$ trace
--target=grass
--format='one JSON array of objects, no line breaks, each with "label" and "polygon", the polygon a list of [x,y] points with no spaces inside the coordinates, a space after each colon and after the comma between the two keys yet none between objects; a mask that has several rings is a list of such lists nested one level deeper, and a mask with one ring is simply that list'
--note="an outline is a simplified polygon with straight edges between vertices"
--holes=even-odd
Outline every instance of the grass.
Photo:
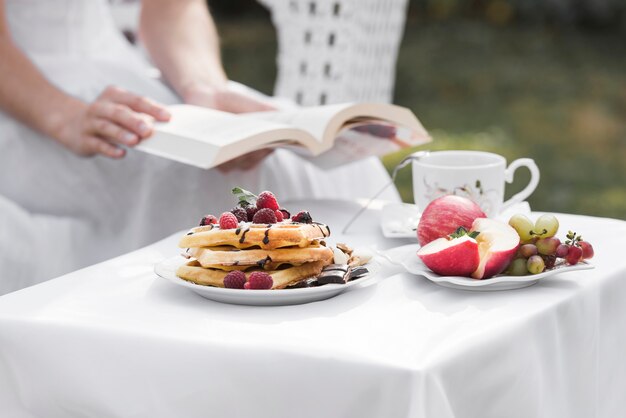
[{"label": "grass", "polygon": [[[534,210],[583,214],[626,219],[626,44],[618,33],[517,26],[497,27],[473,21],[428,22],[409,20],[398,60],[396,102],[412,109],[435,138],[429,149],[471,149],[492,151],[504,155],[509,161],[522,157],[534,158],[541,171],[540,185],[529,200]],[[253,19],[224,21],[217,23],[222,35],[225,66],[230,77],[270,93],[275,75],[275,35],[269,20]],[[412,201],[410,170],[406,169],[399,175],[397,186],[405,201]],[[520,170],[514,184],[507,187],[507,196],[522,189],[530,176]],[[384,157],[383,161],[390,171],[411,149]]]}]

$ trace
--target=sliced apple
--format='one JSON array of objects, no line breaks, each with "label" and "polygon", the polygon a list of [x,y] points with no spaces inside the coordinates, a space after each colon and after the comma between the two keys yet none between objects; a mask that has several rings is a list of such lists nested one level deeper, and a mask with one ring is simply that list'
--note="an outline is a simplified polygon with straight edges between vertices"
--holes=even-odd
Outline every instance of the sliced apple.
[{"label": "sliced apple", "polygon": [[447,276],[469,276],[479,267],[479,255],[478,244],[476,240],[467,235],[460,236],[462,237],[449,239],[445,238],[440,238],[432,241],[419,249],[417,254],[426,266],[434,272],[440,275]]},{"label": "sliced apple", "polygon": [[514,228],[507,224],[497,220],[485,218],[479,218],[474,221],[472,225],[472,231],[480,232],[477,238],[480,262],[477,268],[471,275],[474,279],[483,279],[492,277],[500,273],[505,270],[514,257],[518,248],[520,242],[520,238]]}]

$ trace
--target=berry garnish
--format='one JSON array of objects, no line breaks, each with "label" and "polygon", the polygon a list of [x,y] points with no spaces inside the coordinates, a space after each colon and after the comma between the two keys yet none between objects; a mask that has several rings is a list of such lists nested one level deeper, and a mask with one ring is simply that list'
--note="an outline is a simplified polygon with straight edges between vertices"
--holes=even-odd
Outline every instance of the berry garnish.
[{"label": "berry garnish", "polygon": [[244,289],[244,285],[246,284],[246,277],[243,271],[235,270],[228,273],[224,278],[224,287],[228,288],[239,289]]},{"label": "berry garnish", "polygon": [[247,281],[244,286],[245,289],[258,290],[264,290],[271,289],[273,285],[273,280],[271,276],[267,273],[259,271],[254,271],[256,272],[251,273]]},{"label": "berry garnish", "polygon": [[280,208],[276,199],[272,192],[268,191],[263,191],[265,192],[261,192],[257,198],[256,205],[258,209],[262,209],[267,208],[271,209],[274,211],[279,210]]},{"label": "berry garnish", "polygon": [[255,214],[258,210],[256,207],[251,205],[246,207],[247,219],[247,221],[252,222]]},{"label": "berry garnish", "polygon": [[290,219],[291,217],[291,216],[290,212],[283,208],[280,208],[282,209],[278,209],[282,212],[283,216],[283,219]]},{"label": "berry garnish", "polygon": [[233,213],[229,212],[225,212],[220,216],[219,223],[219,227],[222,229],[234,229],[238,227],[238,221],[236,217]]},{"label": "berry garnish", "polygon": [[231,210],[231,211],[235,216],[239,222],[246,222],[248,221],[248,217],[247,213],[245,209],[241,207],[236,207]]},{"label": "berry garnish", "polygon": [[300,211],[302,212],[299,212],[291,218],[293,222],[302,223],[312,223],[312,218],[309,212],[305,211]]},{"label": "berry garnish", "polygon": [[267,208],[258,210],[253,217],[252,222],[256,224],[272,224],[277,222],[276,214],[274,210]]},{"label": "berry garnish", "polygon": [[284,218],[283,214],[280,210],[276,210],[275,213],[275,217],[276,215],[277,222],[282,222]]},{"label": "berry garnish", "polygon": [[201,220],[200,224],[198,225],[203,226],[205,226],[211,224],[216,224],[218,223],[218,219],[213,215],[205,215]]}]

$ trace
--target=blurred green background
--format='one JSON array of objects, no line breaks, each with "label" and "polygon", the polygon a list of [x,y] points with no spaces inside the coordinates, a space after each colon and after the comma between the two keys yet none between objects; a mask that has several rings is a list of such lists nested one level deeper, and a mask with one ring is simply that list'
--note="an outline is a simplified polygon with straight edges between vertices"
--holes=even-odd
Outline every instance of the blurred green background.
[{"label": "blurred green background", "polygon": [[[471,149],[492,151],[504,155],[509,161],[522,157],[534,158],[541,171],[540,186],[529,200],[534,210],[583,214],[626,219],[626,2],[609,0],[495,1],[411,0],[397,67],[395,102],[413,110],[435,139],[428,149]],[[222,38],[224,63],[229,77],[271,94],[276,73],[276,37],[268,13],[253,0],[231,0],[227,2],[209,1]],[[400,173],[396,184],[406,202],[412,202],[410,168]],[[519,170],[514,184],[507,187],[507,196],[517,192],[527,183],[529,176],[524,170]],[[382,158],[389,170],[413,149]]]}]

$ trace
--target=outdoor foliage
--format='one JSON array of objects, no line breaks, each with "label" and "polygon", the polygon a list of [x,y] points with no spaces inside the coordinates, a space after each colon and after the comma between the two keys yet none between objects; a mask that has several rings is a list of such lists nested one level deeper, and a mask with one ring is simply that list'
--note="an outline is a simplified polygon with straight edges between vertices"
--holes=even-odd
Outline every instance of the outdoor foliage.
[{"label": "outdoor foliage", "polygon": [[[419,11],[410,13],[398,62],[396,102],[412,109],[436,139],[429,149],[478,149],[500,153],[510,161],[522,157],[534,158],[541,171],[540,186],[529,201],[535,210],[585,214],[626,219],[626,46],[623,35],[614,30],[598,30],[565,25],[516,23],[503,26],[470,18],[448,18],[441,20],[422,16]],[[230,77],[271,94],[276,71],[275,61],[276,45],[275,34],[268,16],[260,12],[244,18],[224,17],[217,19],[223,41],[224,61]],[[412,201],[410,172],[406,169],[400,174],[397,185],[406,201]],[[520,170],[516,184],[508,188],[508,195],[520,189],[529,176]],[[382,159],[390,170],[407,152],[402,152]]]}]

